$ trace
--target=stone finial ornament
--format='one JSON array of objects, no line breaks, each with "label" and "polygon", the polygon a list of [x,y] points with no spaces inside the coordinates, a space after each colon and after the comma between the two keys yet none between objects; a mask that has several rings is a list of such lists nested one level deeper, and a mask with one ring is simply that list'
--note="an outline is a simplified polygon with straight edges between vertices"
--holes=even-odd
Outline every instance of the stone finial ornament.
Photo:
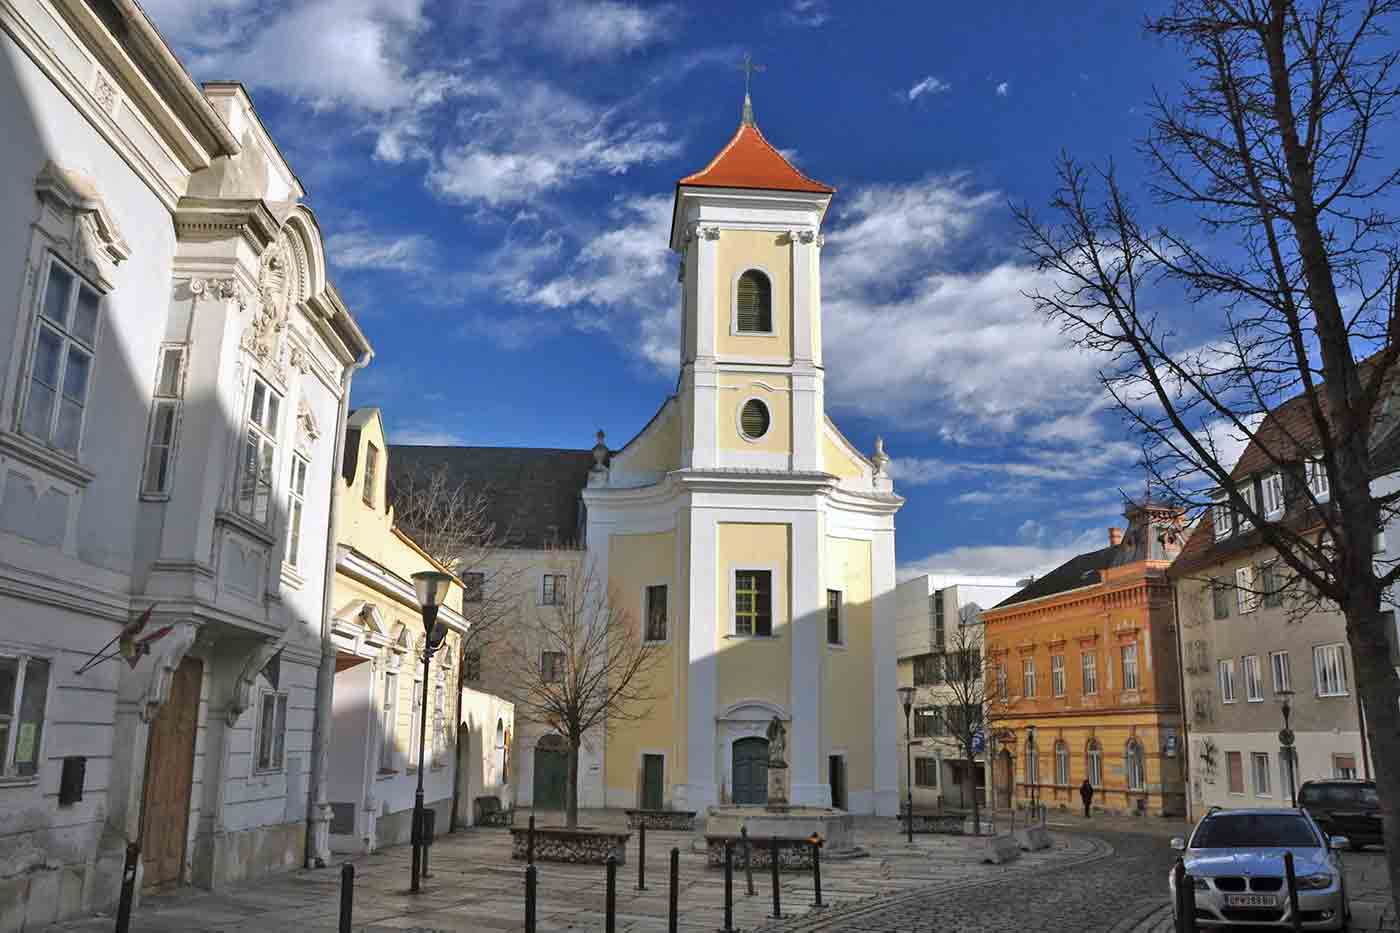
[{"label": "stone finial ornament", "polygon": [[890,459],[885,451],[882,437],[877,436],[875,446],[875,450],[872,460],[875,467],[875,476],[880,477],[888,476],[888,466]]},{"label": "stone finial ornament", "polygon": [[610,453],[605,441],[605,432],[601,429],[596,432],[596,442],[592,450],[596,469],[606,468]]}]

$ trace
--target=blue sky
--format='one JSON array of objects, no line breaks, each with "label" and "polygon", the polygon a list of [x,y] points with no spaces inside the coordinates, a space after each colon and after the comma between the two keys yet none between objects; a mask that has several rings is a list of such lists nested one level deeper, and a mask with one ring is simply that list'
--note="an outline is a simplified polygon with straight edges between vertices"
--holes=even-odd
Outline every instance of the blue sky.
[{"label": "blue sky", "polygon": [[643,426],[675,384],[678,299],[666,233],[675,179],[704,165],[736,129],[744,82],[735,65],[747,50],[768,69],[753,80],[757,119],[768,138],[809,175],[837,186],[823,255],[828,412],[864,451],[883,433],[907,504],[897,520],[900,571],[922,569],[1023,575],[1107,542],[1105,527],[1121,522],[1120,490],[1141,491],[1136,449],[1097,386],[1094,360],[1074,351],[1021,294],[1042,282],[1019,251],[1008,203],[1046,204],[1059,152],[1116,163],[1131,191],[1144,182],[1134,150],[1154,85],[1169,90],[1182,78],[1177,52],[1146,35],[1135,3],[847,4],[817,0],[636,5],[608,0],[471,3],[422,0],[145,0],[144,6],[198,79],[241,79],[304,185],[326,235],[336,283],[374,344],[378,358],[357,380],[354,403],[380,405],[396,442],[588,447],[599,426],[618,447]]}]

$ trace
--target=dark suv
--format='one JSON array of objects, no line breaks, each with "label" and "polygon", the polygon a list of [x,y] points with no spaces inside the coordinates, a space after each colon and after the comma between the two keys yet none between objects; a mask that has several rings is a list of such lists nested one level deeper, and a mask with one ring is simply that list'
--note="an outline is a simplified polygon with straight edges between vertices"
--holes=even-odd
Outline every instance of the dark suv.
[{"label": "dark suv", "polygon": [[1383,845],[1382,826],[1378,796],[1374,782],[1348,779],[1306,781],[1298,791],[1298,804],[1310,814],[1326,834],[1344,836],[1348,838],[1354,851],[1368,844]]}]

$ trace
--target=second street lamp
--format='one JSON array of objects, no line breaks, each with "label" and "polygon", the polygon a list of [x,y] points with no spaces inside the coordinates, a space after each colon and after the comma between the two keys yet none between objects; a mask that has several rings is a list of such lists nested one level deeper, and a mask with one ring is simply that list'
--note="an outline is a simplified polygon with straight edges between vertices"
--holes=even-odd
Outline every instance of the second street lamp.
[{"label": "second street lamp", "polygon": [[412,858],[411,891],[417,893],[420,889],[420,881],[425,843],[424,773],[428,695],[431,658],[444,641],[447,630],[446,624],[438,620],[439,610],[447,596],[453,579],[451,575],[437,571],[423,571],[412,575],[416,596],[420,605],[424,630],[423,672],[423,701],[420,705],[419,737],[416,788],[412,830]]},{"label": "second street lamp", "polygon": [[1281,710],[1283,721],[1283,728],[1278,734],[1281,748],[1286,760],[1286,768],[1290,792],[1291,806],[1297,807],[1295,770],[1296,771],[1295,735],[1290,726],[1291,704],[1291,696],[1295,693],[1290,689],[1284,689],[1276,692],[1282,701]]},{"label": "second street lamp", "polygon": [[897,689],[906,718],[906,788],[907,792],[906,807],[906,817],[907,841],[912,845],[913,839],[912,757],[912,741],[911,720],[912,702],[915,691],[913,686],[902,686]]}]

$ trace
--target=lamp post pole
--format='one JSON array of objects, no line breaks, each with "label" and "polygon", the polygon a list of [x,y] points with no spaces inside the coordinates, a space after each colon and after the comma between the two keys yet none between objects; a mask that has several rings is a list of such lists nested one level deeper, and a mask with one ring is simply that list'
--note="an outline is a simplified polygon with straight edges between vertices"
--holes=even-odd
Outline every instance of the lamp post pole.
[{"label": "lamp post pole", "polygon": [[437,622],[438,612],[453,580],[450,575],[437,571],[426,571],[412,575],[421,609],[425,635],[423,658],[423,688],[420,712],[417,778],[411,835],[412,846],[411,893],[419,893],[426,841],[424,837],[424,778],[427,716],[430,681],[430,660],[445,638],[447,627]]},{"label": "lamp post pole", "polygon": [[1277,734],[1288,763],[1288,775],[1291,805],[1297,808],[1296,783],[1296,770],[1295,735],[1290,727],[1291,705],[1290,700],[1293,690],[1283,690],[1278,692],[1282,699],[1281,711],[1283,718],[1283,729]]},{"label": "lamp post pole", "polygon": [[912,845],[913,841],[912,755],[912,736],[911,723],[912,701],[914,693],[914,688],[910,686],[903,686],[898,689],[906,719],[906,826],[907,842]]},{"label": "lamp post pole", "polygon": [[1029,784],[1031,809],[1035,819],[1039,819],[1038,800],[1038,751],[1036,747],[1036,729],[1033,724],[1027,726],[1027,780]]}]

